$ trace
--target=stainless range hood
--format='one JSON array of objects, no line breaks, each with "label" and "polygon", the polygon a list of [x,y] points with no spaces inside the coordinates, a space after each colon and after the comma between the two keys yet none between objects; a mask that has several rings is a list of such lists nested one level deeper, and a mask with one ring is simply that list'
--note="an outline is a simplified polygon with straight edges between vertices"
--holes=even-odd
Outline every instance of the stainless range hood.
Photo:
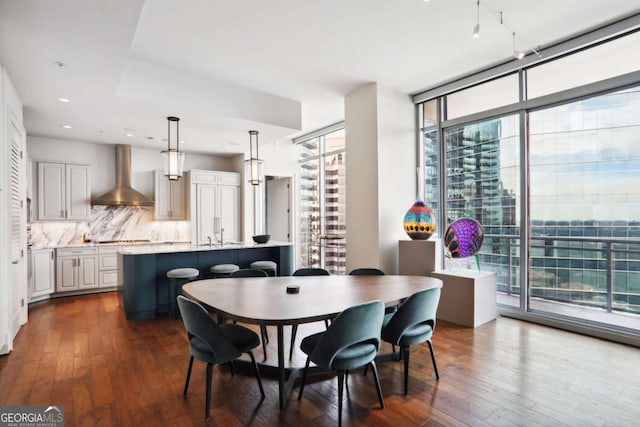
[{"label": "stainless range hood", "polygon": [[116,188],[91,201],[93,205],[128,206],[153,206],[154,202],[131,187],[131,145],[118,144],[116,147]]}]

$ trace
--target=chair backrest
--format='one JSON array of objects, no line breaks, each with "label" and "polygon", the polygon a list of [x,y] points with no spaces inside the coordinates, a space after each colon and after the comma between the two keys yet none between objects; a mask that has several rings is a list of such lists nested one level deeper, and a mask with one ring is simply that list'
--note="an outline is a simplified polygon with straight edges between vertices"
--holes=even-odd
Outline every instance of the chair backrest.
[{"label": "chair backrest", "polygon": [[176,298],[184,325],[189,337],[190,343],[195,338],[208,346],[215,360],[215,363],[225,363],[242,355],[237,348],[224,334],[220,328],[203,306],[197,302],[180,295]]},{"label": "chair backrest", "polygon": [[420,324],[425,324],[431,326],[431,330],[435,330],[436,318],[437,309],[441,293],[441,288],[431,288],[416,292],[409,297],[405,302],[401,304],[383,331],[383,338],[387,341],[393,343],[397,343],[407,329]]},{"label": "chair backrest", "polygon": [[379,349],[381,339],[380,335],[384,313],[384,305],[382,301],[376,300],[350,307],[340,313],[334,320],[315,346],[313,351],[310,355],[310,359],[320,367],[326,369],[332,369],[333,360],[339,352],[355,344],[368,343],[372,344]]},{"label": "chair backrest", "polygon": [[265,271],[261,270],[251,269],[241,269],[234,272],[229,276],[232,277],[268,277],[268,275]]},{"label": "chair backrest", "polygon": [[322,268],[300,268],[295,271],[292,275],[295,276],[327,276],[331,274],[326,270]]},{"label": "chair backrest", "polygon": [[375,268],[356,268],[349,273],[349,275],[361,275],[374,276],[385,275],[385,274],[382,270]]}]

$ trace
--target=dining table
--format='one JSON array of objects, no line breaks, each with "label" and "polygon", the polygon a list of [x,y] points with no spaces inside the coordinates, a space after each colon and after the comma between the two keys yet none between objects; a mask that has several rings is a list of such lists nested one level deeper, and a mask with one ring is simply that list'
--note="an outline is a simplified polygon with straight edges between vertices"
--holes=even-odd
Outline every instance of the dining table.
[{"label": "dining table", "polygon": [[371,300],[381,300],[388,306],[396,305],[416,292],[425,289],[442,287],[442,280],[424,276],[387,275],[371,276],[328,275],[330,276],[292,276],[236,278],[221,278],[193,281],[182,286],[182,294],[201,303],[212,313],[224,318],[249,324],[275,326],[277,330],[277,365],[269,364],[267,359],[259,365],[261,370],[274,370],[278,378],[279,402],[280,409],[284,408],[291,390],[303,367],[285,366],[285,353],[284,326],[297,325],[335,318],[339,313],[348,308]]}]

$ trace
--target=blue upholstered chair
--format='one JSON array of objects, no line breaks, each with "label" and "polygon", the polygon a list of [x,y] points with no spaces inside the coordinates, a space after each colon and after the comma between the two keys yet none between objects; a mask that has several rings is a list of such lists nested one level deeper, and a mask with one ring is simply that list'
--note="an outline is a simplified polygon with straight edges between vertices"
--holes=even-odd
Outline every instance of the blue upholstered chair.
[{"label": "blue upholstered chair", "polygon": [[[348,275],[363,276],[377,276],[386,275],[383,271],[377,268],[372,268],[365,267],[361,268],[357,268],[351,271]],[[397,306],[396,305],[388,307],[385,307],[385,318],[384,322],[388,322],[393,314],[397,311]],[[393,351],[395,354],[395,346],[393,346]]]},{"label": "blue upholstered chair", "polygon": [[[268,277],[268,273],[266,271],[258,269],[240,269],[230,274],[230,278],[247,277]],[[267,330],[265,325],[260,325],[262,346],[263,346],[263,352],[264,360],[268,359],[267,358],[266,343],[268,343],[268,337]]]},{"label": "blue upholstered chair", "polygon": [[[293,272],[292,276],[327,276],[331,274],[328,271],[322,268],[300,268]],[[294,324],[292,327],[290,347],[290,361],[292,358],[294,348],[298,325]],[[327,327],[329,326],[329,322],[325,319],[325,326]]]},{"label": "blue upholstered chair", "polygon": [[429,347],[435,375],[438,380],[439,375],[431,339],[436,326],[436,314],[441,292],[441,288],[433,288],[416,292],[400,305],[396,313],[391,317],[385,319],[382,331],[382,339],[394,345],[400,346],[401,352],[404,362],[404,395],[408,394],[408,375],[410,346],[427,342]]},{"label": "blue upholstered chair", "polygon": [[210,419],[210,409],[213,365],[228,363],[236,359],[243,353],[248,353],[252,361],[262,398],[265,396],[258,368],[252,350],[261,344],[258,335],[251,330],[240,325],[228,324],[218,325],[202,305],[181,295],[176,299],[189,340],[189,346],[191,355],[183,394],[186,399],[194,357],[207,363],[206,378],[206,394],[205,419]]},{"label": "blue upholstered chair", "polygon": [[349,275],[361,275],[374,276],[385,275],[385,274],[382,270],[375,268],[356,268],[349,273]]},{"label": "blue upholstered chair", "polygon": [[344,382],[346,373],[350,370],[365,366],[371,366],[381,408],[385,407],[375,362],[375,358],[380,346],[380,333],[382,325],[384,310],[384,305],[382,301],[371,301],[346,309],[336,317],[326,331],[307,336],[301,342],[301,349],[307,356],[306,363],[298,398],[300,400],[302,396],[310,362],[314,362],[319,368],[338,371],[338,391],[339,425],[341,425]]}]

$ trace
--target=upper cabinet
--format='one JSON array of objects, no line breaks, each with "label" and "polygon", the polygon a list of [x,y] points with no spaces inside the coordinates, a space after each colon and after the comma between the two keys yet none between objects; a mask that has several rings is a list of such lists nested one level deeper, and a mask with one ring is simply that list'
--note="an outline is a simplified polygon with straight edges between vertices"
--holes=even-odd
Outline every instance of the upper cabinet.
[{"label": "upper cabinet", "polygon": [[186,220],[186,214],[184,193],[184,178],[177,181],[172,181],[167,178],[162,171],[155,171],[155,220]]},{"label": "upper cabinet", "polygon": [[90,166],[82,165],[45,162],[38,162],[38,220],[89,220],[91,209],[90,199],[91,195],[90,178]]}]

